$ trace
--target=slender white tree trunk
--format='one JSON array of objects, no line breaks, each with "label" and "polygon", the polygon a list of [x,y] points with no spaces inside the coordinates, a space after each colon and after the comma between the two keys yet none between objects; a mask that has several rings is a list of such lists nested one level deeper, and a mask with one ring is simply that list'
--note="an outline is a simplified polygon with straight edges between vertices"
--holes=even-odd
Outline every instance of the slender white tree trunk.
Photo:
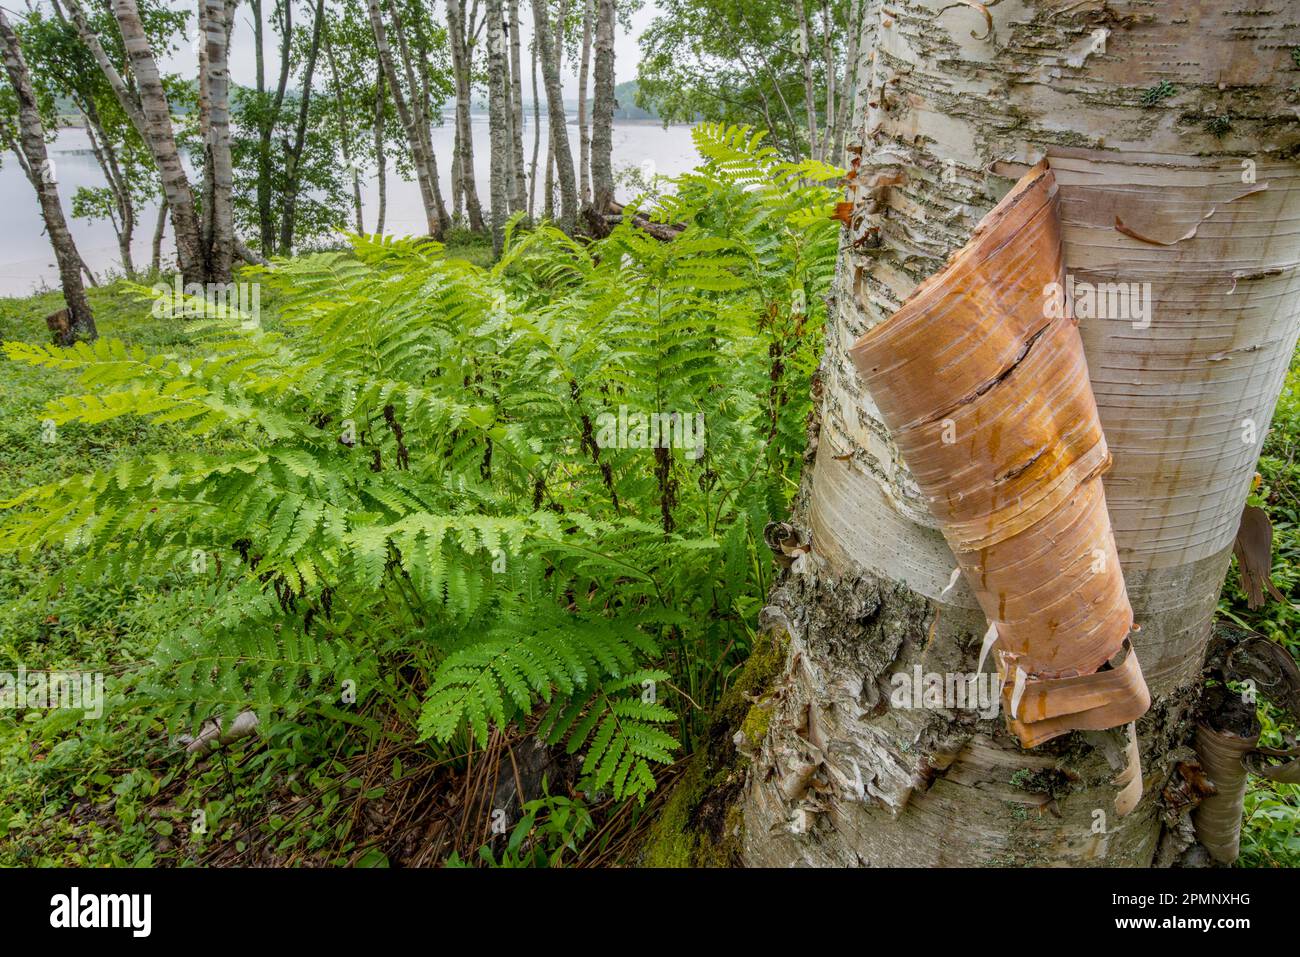
[{"label": "slender white tree trunk", "polygon": [[323,36],[324,48],[330,68],[331,84],[340,134],[340,148],[351,179],[353,204],[354,228],[357,233],[364,233],[363,209],[360,182],[360,166],[353,141],[353,131],[342,100],[342,91],[337,61],[327,23]]},{"label": "slender white tree trunk", "polygon": [[614,183],[612,161],[612,126],[615,102],[614,97],[615,80],[614,61],[615,0],[598,0],[595,42],[595,94],[591,143],[591,173],[595,212],[602,217],[614,199]]},{"label": "slender white tree trunk", "polygon": [[539,48],[535,38],[531,48],[532,99],[533,103],[534,135],[529,175],[528,214],[530,219],[535,218],[535,208],[541,128],[541,117],[538,75]]},{"label": "slender white tree trunk", "polygon": [[471,94],[472,50],[465,17],[465,0],[446,0],[447,20],[456,92],[456,171],[452,176],[465,200],[470,228],[478,231],[485,227],[474,174],[473,151],[470,110]]},{"label": "slender white tree trunk", "polygon": [[77,340],[92,341],[97,335],[95,321],[81,281],[82,262],[63,213],[58,192],[56,171],[49,158],[45,145],[45,133],[26,64],[21,52],[18,39],[2,9],[0,9],[0,52],[3,56],[5,70],[18,103],[18,131],[20,163],[36,191],[46,229],[57,261],[68,318],[60,330],[60,345],[70,345]]},{"label": "slender white tree trunk", "polygon": [[208,265],[208,280],[214,282],[229,282],[235,253],[233,210],[233,163],[231,149],[229,96],[228,47],[236,0],[202,0],[200,11],[200,27],[204,40],[204,68],[200,74],[206,89],[205,152],[209,159],[212,179],[209,206],[203,212],[208,223],[206,256]]},{"label": "slender white tree trunk", "polygon": [[172,218],[180,270],[187,283],[206,281],[208,268],[192,189],[175,143],[170,110],[157,65],[147,39],[135,0],[112,0],[112,10],[121,33],[134,81],[134,92],[129,88],[107,55],[95,34],[91,32],[79,0],[69,0],[68,7],[80,37],[91,51],[126,114],[149,149],[158,170]]},{"label": "slender white tree trunk", "polygon": [[368,0],[368,10],[379,60],[407,139],[420,190],[429,235],[435,238],[442,238],[444,225],[435,193],[436,176],[427,147],[427,141],[419,126],[416,102],[420,93],[413,83],[410,87],[411,101],[409,102],[400,82],[378,0]]},{"label": "slender white tree trunk", "polygon": [[502,0],[487,0],[487,24],[489,99],[489,120],[491,151],[491,218],[494,252],[499,256],[503,246],[506,220],[507,222],[512,172],[510,134],[510,114],[512,110],[507,89],[508,67],[503,26],[504,14]]},{"label": "slender white tree trunk", "polygon": [[590,65],[593,24],[595,17],[595,0],[585,0],[583,26],[583,39],[579,72],[578,117],[580,147],[579,174],[579,199],[582,204],[590,204],[592,199],[591,180],[591,133],[588,106],[589,69]]},{"label": "slender white tree trunk", "polygon": [[[896,0],[877,13],[873,68],[861,93],[867,108],[827,331],[827,348],[813,387],[819,410],[809,439],[814,456],[793,519],[811,539],[812,552],[781,577],[761,618],[765,634],[785,643],[785,671],[762,702],[764,735],[738,744],[750,761],[742,802],[744,861],[756,865],[1143,865],[1175,862],[1192,841],[1185,807],[1165,794],[1182,761],[1189,760],[1211,622],[1256,460],[1300,329],[1300,135],[1289,100],[1295,34],[1289,12],[1240,0],[1165,3],[1157,16],[1140,0],[1114,0],[1105,10],[1033,0],[1017,5],[952,5],[940,0]],[[889,318],[919,282],[936,272],[1021,172],[1045,154],[1059,186],[1065,266],[1073,281],[1126,291],[1131,309],[1095,308],[1075,293],[1075,310],[1112,463],[1104,488],[1138,632],[1132,639],[1154,702],[1137,726],[1144,773],[1142,799],[1124,818],[1114,812],[1113,756],[1076,733],[1024,751],[1001,723],[968,712],[893,707],[891,675],[973,673],[987,623],[907,469],[847,356],[858,335]]]},{"label": "slender white tree trunk", "polygon": [[[561,202],[559,225],[565,232],[572,233],[575,227],[577,215],[577,194],[572,153],[567,130],[567,122],[559,73],[560,58],[558,29],[555,39],[551,37],[546,0],[532,0],[535,28],[535,42],[539,44],[541,65],[546,92],[551,143],[554,151],[555,174],[559,181]],[[561,22],[567,5],[562,2]]]},{"label": "slender white tree trunk", "polygon": [[386,103],[384,71],[380,63],[376,78],[376,90],[374,120],[374,147],[377,169],[377,218],[375,230],[376,235],[383,235],[385,230],[387,191],[387,181],[385,139],[385,107]]},{"label": "slender white tree trunk", "polygon": [[512,185],[512,208],[515,212],[528,210],[527,177],[525,170],[523,131],[524,124],[522,63],[521,56],[521,22],[519,12],[519,0],[509,0],[508,7],[510,38],[510,99],[512,122],[511,126],[514,181]]},{"label": "slender white tree trunk", "polygon": [[804,84],[804,96],[807,128],[809,140],[809,150],[812,157],[818,159],[822,157],[822,151],[819,145],[816,99],[813,74],[811,28],[804,0],[795,0],[795,11],[798,22],[798,49]]}]

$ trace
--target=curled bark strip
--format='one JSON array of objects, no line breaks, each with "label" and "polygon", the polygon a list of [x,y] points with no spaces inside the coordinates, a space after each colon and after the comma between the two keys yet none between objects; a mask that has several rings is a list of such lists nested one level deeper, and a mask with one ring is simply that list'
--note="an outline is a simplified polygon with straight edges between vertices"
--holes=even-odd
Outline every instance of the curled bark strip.
[{"label": "curled bark strip", "polygon": [[1066,311],[1056,183],[1044,161],[1034,167],[976,228],[970,241],[937,273],[922,283],[891,318],[864,333],[849,354],[997,636],[997,659],[1005,696],[1016,695],[1016,709],[1007,710],[1009,727],[1028,748],[1072,730],[1098,730],[1127,724],[1146,712],[1151,701],[1135,655],[1127,640],[1134,624],[1100,479],[1110,462],[1076,324]]},{"label": "curled bark strip", "polygon": [[1136,657],[1126,639],[1124,646],[1106,667],[1094,673],[1067,678],[1026,680],[1018,708],[1011,709],[1011,682],[1003,674],[1003,700],[1008,726],[1025,747],[1033,747],[1073,730],[1103,730],[1116,727],[1125,722],[1124,715],[1131,714],[1141,703],[1141,714],[1149,707],[1150,698]]},{"label": "curled bark strip", "polygon": [[1139,750],[1135,722],[1130,722],[1125,729],[1124,767],[1113,782],[1119,790],[1115,800],[1116,811],[1119,816],[1124,817],[1138,805],[1143,793],[1143,783]]},{"label": "curled bark strip", "polygon": [[228,727],[224,727],[224,719],[218,718],[205,721],[197,738],[186,735],[180,736],[180,742],[185,745],[188,753],[202,756],[217,747],[251,735],[257,730],[259,719],[253,710],[244,710],[238,714]]},{"label": "curled bark strip", "polygon": [[1192,815],[1197,839],[1216,861],[1227,864],[1235,861],[1239,853],[1240,833],[1247,776],[1244,759],[1257,745],[1259,738],[1258,729],[1246,736],[1230,730],[1219,730],[1204,722],[1197,725],[1196,749],[1200,762],[1216,792],[1204,798]]},{"label": "curled bark strip", "polygon": [[789,568],[799,556],[812,550],[807,534],[787,522],[770,522],[764,529],[763,536],[765,542],[774,553],[777,561],[785,568]]},{"label": "curled bark strip", "polygon": [[[1172,246],[1195,237],[1203,224],[1216,214],[1218,207],[1210,207],[1208,212],[1184,234],[1172,240],[1164,240],[1151,237],[1126,225],[1118,215],[1114,218],[1114,225],[1115,230],[1138,241],[1153,245]],[[1231,202],[1268,188],[1268,183],[1260,183],[1227,201]]]},{"label": "curled bark strip", "polygon": [[1255,506],[1247,505],[1244,510],[1233,548],[1238,564],[1243,590],[1247,593],[1248,607],[1253,610],[1263,606],[1265,589],[1276,601],[1285,602],[1285,598],[1271,581],[1272,548],[1273,532],[1267,512]]},{"label": "curled bark strip", "polygon": [[[1276,782],[1295,784],[1300,784],[1300,749],[1287,749],[1259,748],[1245,758],[1246,767],[1250,772]],[[1278,760],[1282,763],[1272,763]]]},{"label": "curled bark strip", "polygon": [[1262,636],[1252,635],[1241,639],[1224,652],[1221,666],[1223,675],[1228,680],[1238,681],[1251,680],[1257,690],[1276,706],[1287,711],[1294,721],[1300,722],[1300,670],[1290,652],[1283,646]]},{"label": "curled bark strip", "polygon": [[974,9],[984,16],[986,23],[986,31],[982,36],[971,30],[971,37],[977,39],[985,39],[991,36],[993,29],[993,19],[988,7],[996,4],[997,0],[988,5],[970,0],[958,0],[958,2],[949,4],[937,11],[939,15],[955,7],[966,6]]}]

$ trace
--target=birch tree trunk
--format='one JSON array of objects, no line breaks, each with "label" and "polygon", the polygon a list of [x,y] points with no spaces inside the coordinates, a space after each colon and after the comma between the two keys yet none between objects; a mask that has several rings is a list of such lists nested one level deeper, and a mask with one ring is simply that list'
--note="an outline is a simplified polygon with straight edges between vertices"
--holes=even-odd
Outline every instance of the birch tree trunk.
[{"label": "birch tree trunk", "polygon": [[451,187],[451,197],[450,210],[453,220],[462,216],[464,209],[464,194],[460,171],[461,167],[460,158],[461,148],[460,144],[461,138],[459,127],[454,129],[452,160],[450,169]]},{"label": "birch tree trunk", "polygon": [[537,185],[541,127],[541,118],[538,73],[539,48],[535,38],[531,48],[531,67],[534,133],[529,176],[528,213],[530,220],[535,217],[535,202]]},{"label": "birch tree trunk", "polygon": [[471,97],[472,50],[465,17],[465,0],[446,0],[448,30],[456,92],[456,139],[458,179],[456,178],[465,201],[470,228],[476,231],[484,230],[484,221],[478,196],[474,171],[470,109]]},{"label": "birch tree trunk", "polygon": [[[439,224],[439,232],[431,235],[440,240],[451,222],[442,196],[436,156],[432,146],[431,131],[431,100],[427,61],[422,57],[413,57],[400,11],[400,5],[394,0],[388,7],[393,21],[400,58],[410,91],[410,106],[414,127],[421,141],[436,214]],[[417,20],[413,34],[420,42],[420,49],[428,49],[428,42],[423,38],[421,21]]]},{"label": "birch tree trunk", "polygon": [[279,248],[284,255],[290,255],[293,248],[296,207],[301,179],[300,164],[305,145],[315,67],[320,47],[325,13],[324,0],[317,0],[312,29],[299,94],[299,108],[294,140],[286,156],[286,184],[284,192],[284,210],[282,216]]},{"label": "birch tree trunk", "polygon": [[567,233],[573,233],[577,216],[577,192],[575,183],[573,159],[567,131],[567,122],[559,73],[559,30],[554,41],[551,36],[547,8],[547,0],[532,0],[535,26],[535,42],[539,45],[542,70],[546,93],[550,139],[554,150],[555,174],[559,181],[561,202],[559,225]]},{"label": "birch tree trunk", "polygon": [[69,0],[68,7],[80,37],[91,51],[123,108],[148,148],[158,169],[172,218],[179,267],[186,282],[206,282],[207,266],[193,192],[175,142],[170,110],[157,65],[147,40],[135,0],[112,0],[112,11],[119,27],[134,80],[135,97],[105,52],[98,39],[90,30],[80,0]]},{"label": "birch tree trunk", "polygon": [[162,255],[162,246],[167,218],[168,206],[164,195],[160,200],[154,231],[151,243],[151,271],[156,275],[161,271]]},{"label": "birch tree trunk", "polygon": [[382,62],[377,70],[374,124],[374,145],[377,169],[377,217],[375,234],[382,236],[385,230],[387,187],[385,140],[385,79]]},{"label": "birch tree trunk", "polygon": [[612,126],[615,103],[614,90],[615,85],[614,54],[615,8],[614,0],[598,0],[595,41],[595,93],[592,137],[590,145],[592,186],[594,195],[594,207],[597,214],[604,215],[614,199],[614,183],[612,163]]},{"label": "birch tree trunk", "polygon": [[204,68],[199,77],[206,86],[206,137],[205,148],[212,175],[210,201],[203,213],[209,224],[205,253],[208,282],[229,283],[235,252],[233,209],[233,167],[230,136],[228,50],[236,0],[202,0],[200,25],[204,38]]},{"label": "birch tree trunk", "polygon": [[344,160],[345,167],[349,170],[352,188],[354,228],[358,234],[364,234],[364,226],[359,163],[354,146],[352,130],[342,98],[343,91],[336,57],[330,35],[329,27],[326,23],[323,38],[323,46],[330,69],[332,90],[340,136],[340,147]]},{"label": "birch tree trunk", "polygon": [[27,67],[16,35],[2,9],[0,9],[0,52],[3,56],[5,70],[18,103],[18,134],[22,165],[37,194],[46,230],[55,254],[68,315],[66,330],[60,333],[60,345],[70,345],[77,340],[92,341],[98,336],[95,321],[81,281],[82,261],[64,217],[57,188],[57,177],[46,150],[45,133]]},{"label": "birch tree trunk", "polygon": [[584,205],[590,204],[592,200],[591,177],[591,133],[588,112],[588,83],[591,54],[593,23],[595,16],[595,0],[584,0],[583,36],[579,74],[578,109],[579,145],[579,202]]},{"label": "birch tree trunk", "polygon": [[[509,55],[509,37],[510,27],[506,19],[505,5],[503,0],[501,13],[502,17],[501,32],[501,98],[504,127],[503,140],[504,144],[503,161],[507,219],[515,210],[514,199],[517,170],[513,146],[515,133],[514,128],[515,121],[511,88],[512,79]],[[489,97],[491,88],[491,78],[489,78]]]},{"label": "birch tree trunk", "polygon": [[810,23],[804,0],[795,0],[795,11],[799,26],[798,43],[799,55],[803,76],[806,119],[810,154],[815,159],[821,159],[823,154],[819,146],[817,111],[812,62],[812,47]]},{"label": "birch tree trunk", "polygon": [[836,123],[836,137],[832,147],[833,153],[827,160],[838,165],[846,163],[845,146],[850,125],[858,120],[861,83],[864,67],[864,54],[870,55],[869,42],[875,4],[874,0],[851,0],[848,16],[848,36],[844,69],[844,79]]},{"label": "birch tree trunk", "polygon": [[[271,159],[273,130],[280,114],[286,93],[290,66],[290,41],[292,33],[292,3],[286,0],[281,5],[283,18],[280,48],[280,65],[277,86],[268,110],[264,102],[258,116],[257,184],[256,191],[261,249],[264,255],[274,255],[276,247],[275,219],[272,208],[272,174]],[[253,15],[257,89],[260,97],[266,94],[263,42],[262,0],[251,0]]]},{"label": "birch tree trunk", "polygon": [[527,177],[525,171],[523,136],[524,117],[523,100],[523,80],[521,54],[521,23],[519,13],[519,0],[509,0],[508,7],[510,38],[510,69],[511,81],[509,86],[512,121],[511,128],[512,139],[511,146],[513,160],[514,182],[512,186],[512,209],[516,212],[528,209],[527,190]]},{"label": "birch tree trunk", "polygon": [[[1300,330],[1300,130],[1294,106],[1293,19],[1281,6],[1266,9],[1248,0],[1185,0],[1156,7],[1134,0],[1095,5],[1046,0],[983,7],[936,0],[895,0],[877,14],[874,61],[861,93],[867,107],[852,202],[830,306],[826,351],[813,385],[818,407],[793,522],[811,537],[811,552],[781,576],[761,617],[764,634],[784,649],[784,669],[759,707],[765,732],[737,742],[750,764],[741,796],[744,861],[751,865],[1168,865],[1186,853],[1193,841],[1186,808],[1165,795],[1190,751],[1212,619],[1257,457]],[[961,710],[896,707],[891,701],[891,675],[973,673],[987,623],[939,531],[846,353],[860,333],[886,320],[919,282],[936,272],[1019,175],[1045,154],[1058,183],[1065,267],[1074,282],[1148,291],[1146,313],[1074,308],[1112,462],[1104,486],[1128,592],[1140,629],[1132,640],[1154,702],[1137,726],[1144,772],[1142,797],[1131,814],[1114,813],[1115,771],[1105,751],[1074,733],[1025,751],[995,718]]]},{"label": "birch tree trunk", "polygon": [[82,116],[91,150],[104,177],[113,198],[116,215],[110,209],[110,219],[115,231],[119,247],[119,253],[127,278],[134,278],[136,272],[131,248],[135,227],[136,214],[129,186],[125,181],[111,140],[104,128],[93,100],[83,99],[74,93],[73,98]]},{"label": "birch tree trunk", "polygon": [[491,197],[491,223],[494,252],[498,257],[503,249],[505,225],[507,220],[512,173],[509,121],[509,113],[513,111],[508,99],[507,80],[507,59],[503,26],[504,14],[502,0],[487,0],[486,12],[487,22],[489,95],[489,121],[491,152],[490,183]]},{"label": "birch tree trunk", "polygon": [[378,0],[368,0],[367,6],[380,63],[406,136],[418,182],[429,235],[438,240],[443,236],[443,219],[439,210],[441,204],[435,197],[436,179],[426,145],[426,138],[420,130],[417,117],[418,90],[412,81],[410,88],[410,103],[404,94],[389,43]]}]

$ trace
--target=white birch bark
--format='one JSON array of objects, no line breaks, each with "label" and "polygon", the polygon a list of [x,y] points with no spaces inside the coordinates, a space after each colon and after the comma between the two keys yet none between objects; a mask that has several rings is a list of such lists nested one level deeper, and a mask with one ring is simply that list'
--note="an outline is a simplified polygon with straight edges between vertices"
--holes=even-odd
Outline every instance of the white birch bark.
[{"label": "white birch bark", "polygon": [[[814,384],[820,410],[812,441],[817,463],[806,477],[794,519],[811,533],[813,554],[778,585],[763,616],[767,632],[790,635],[786,671],[767,703],[772,715],[763,741],[741,743],[752,756],[744,802],[746,861],[766,865],[1142,865],[1173,862],[1191,840],[1184,809],[1165,804],[1162,792],[1189,750],[1211,620],[1255,464],[1300,328],[1300,134],[1288,93],[1294,30],[1287,12],[1241,0],[1168,3],[1157,10],[1137,0],[1110,2],[1103,18],[1093,5],[1046,0],[983,7],[933,0],[897,0],[879,9],[861,141],[863,169],[852,192],[855,225],[844,236],[823,360]],[[888,318],[919,281],[936,272],[1018,175],[1045,153],[1059,182],[1066,268],[1078,283],[1150,284],[1151,315],[1081,314],[1079,324],[1113,466],[1104,482],[1127,589],[1141,630],[1132,639],[1154,701],[1138,727],[1145,781],[1137,809],[1121,819],[1113,812],[1114,772],[1105,753],[1075,734],[1024,752],[996,720],[949,711],[891,707],[891,674],[973,672],[986,623],[928,511],[846,355],[857,335]],[[880,172],[902,185],[873,187],[869,179]],[[1170,96],[1143,94],[1164,80]]]},{"label": "white birch bark", "polygon": [[435,193],[436,181],[426,144],[427,140],[419,128],[417,114],[419,92],[412,81],[409,88],[411,97],[409,102],[401,85],[378,0],[368,0],[367,6],[379,60],[407,139],[420,190],[429,235],[439,239],[443,234],[443,223]]},{"label": "white birch bark", "polygon": [[69,12],[82,40],[91,51],[126,114],[149,149],[158,170],[173,222],[179,267],[186,282],[206,282],[207,266],[193,192],[176,146],[169,107],[157,65],[145,34],[135,0],[112,0],[112,10],[122,36],[134,81],[133,94],[89,27],[80,0],[68,0]]},{"label": "white birch bark", "polygon": [[612,126],[615,102],[614,95],[615,80],[614,57],[615,0],[598,0],[598,10],[596,19],[593,126],[590,145],[591,155],[591,174],[595,213],[603,217],[614,198],[614,182],[612,162]]},{"label": "white birch bark", "polygon": [[528,210],[528,206],[523,139],[524,114],[523,103],[523,81],[521,51],[521,22],[519,12],[519,0],[509,0],[508,7],[510,38],[510,100],[512,121],[511,128],[511,146],[514,176],[511,205],[514,212]]},{"label": "white birch bark", "polygon": [[591,178],[591,132],[588,111],[588,95],[593,25],[595,17],[595,0],[584,0],[583,38],[579,74],[578,111],[579,143],[579,200],[583,205],[590,204],[592,199]]},{"label": "white birch bark", "polygon": [[[559,74],[560,57],[558,48],[560,35],[558,29],[555,38],[551,36],[546,0],[532,0],[535,29],[535,42],[539,44],[541,66],[546,93],[551,143],[554,151],[555,175],[559,179],[560,195],[559,227],[568,233],[574,232],[577,216],[577,194],[572,153],[567,130],[567,123]],[[562,2],[561,25],[565,6]]]},{"label": "white birch bark", "polygon": [[484,224],[474,173],[473,148],[470,119],[472,55],[465,16],[465,0],[446,0],[447,21],[456,93],[456,160],[453,177],[466,202],[466,209],[471,230],[483,230]]},{"label": "white birch bark", "polygon": [[57,177],[45,147],[45,133],[27,67],[16,35],[4,13],[0,8],[0,48],[5,70],[18,103],[18,141],[20,161],[37,194],[44,222],[57,262],[68,318],[59,344],[70,345],[77,340],[92,341],[97,335],[94,318],[81,281],[82,261],[62,211],[57,185]]},{"label": "white birch bark", "polygon": [[804,84],[804,95],[807,129],[809,140],[809,153],[815,160],[822,157],[818,134],[817,111],[812,64],[812,47],[810,23],[804,0],[795,0],[795,10],[798,23],[798,49]]},{"label": "white birch bark", "polygon": [[200,26],[203,33],[205,68],[200,76],[206,81],[205,150],[209,159],[212,179],[209,206],[204,212],[208,222],[206,254],[208,281],[224,283],[230,281],[235,251],[233,212],[233,166],[230,129],[228,47],[236,0],[201,0]]},{"label": "white birch bark", "polygon": [[504,14],[502,0],[486,0],[488,49],[490,156],[491,222],[494,251],[499,257],[503,246],[505,227],[509,211],[509,200],[512,172],[509,118],[512,108],[508,101],[507,80],[507,59],[503,26]]}]

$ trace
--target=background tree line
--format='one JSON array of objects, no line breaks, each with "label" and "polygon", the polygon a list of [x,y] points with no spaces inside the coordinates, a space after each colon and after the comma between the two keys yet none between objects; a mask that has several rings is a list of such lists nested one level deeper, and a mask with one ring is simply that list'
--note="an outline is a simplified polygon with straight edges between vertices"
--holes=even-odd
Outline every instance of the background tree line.
[{"label": "background tree line", "polygon": [[[34,188],[57,260],[69,313],[63,341],[96,336],[83,284],[97,282],[76,247],[60,202],[58,178],[46,146],[57,128],[70,120],[84,129],[106,185],[79,189],[71,201],[73,216],[110,220],[119,243],[122,272],[134,278],[142,269],[131,250],[140,228],[153,229],[151,270],[162,270],[163,238],[170,224],[178,269],[186,282],[229,282],[236,261],[259,262],[322,241],[341,228],[381,234],[385,231],[388,168],[419,184],[427,235],[441,240],[455,223],[492,235],[498,251],[509,217],[547,218],[571,234],[583,218],[601,230],[613,198],[614,35],[638,0],[246,0],[198,0],[191,9],[154,0],[51,0],[14,18],[0,11],[0,38],[6,67],[0,82],[0,146],[18,162]],[[491,134],[488,196],[476,180],[471,115],[477,94],[487,101]],[[235,85],[229,75],[229,51],[237,43],[252,43],[257,61],[253,86]],[[566,68],[579,74],[577,143],[572,143],[560,79]],[[450,156],[436,156],[432,134],[451,105],[454,141]],[[362,203],[362,182],[374,177],[379,201],[369,219]],[[163,68],[190,56],[196,66],[193,78]],[[532,100],[532,142],[524,136],[525,102]],[[449,168],[450,196],[442,195],[439,160]],[[141,211],[157,200],[157,221],[141,224]],[[548,133],[544,150],[540,139],[543,109]]]}]

